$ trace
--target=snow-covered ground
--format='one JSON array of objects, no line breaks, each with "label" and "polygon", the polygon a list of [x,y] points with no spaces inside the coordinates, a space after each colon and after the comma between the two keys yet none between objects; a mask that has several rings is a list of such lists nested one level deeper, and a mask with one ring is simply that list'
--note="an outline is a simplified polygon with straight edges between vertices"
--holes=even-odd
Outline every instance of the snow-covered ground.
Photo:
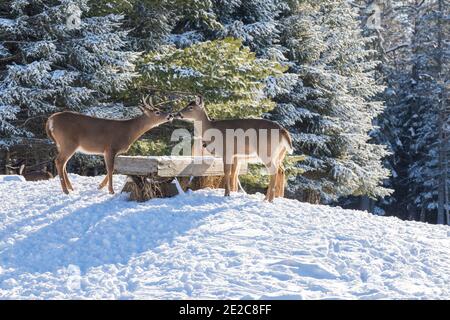
[{"label": "snow-covered ground", "polygon": [[[363,212],[301,203],[294,200],[278,199],[272,204],[262,201],[263,195],[234,194],[224,199],[221,190],[204,190],[168,199],[156,199],[143,203],[127,202],[125,194],[112,196],[96,188],[102,177],[91,178],[70,175],[76,191],[69,196],[62,194],[57,179],[42,182],[0,181],[0,298],[40,298],[44,299],[63,298],[127,299],[154,298],[181,299],[185,298],[314,299],[450,298],[450,228],[376,216]],[[125,177],[115,176],[115,189],[119,191]]]}]

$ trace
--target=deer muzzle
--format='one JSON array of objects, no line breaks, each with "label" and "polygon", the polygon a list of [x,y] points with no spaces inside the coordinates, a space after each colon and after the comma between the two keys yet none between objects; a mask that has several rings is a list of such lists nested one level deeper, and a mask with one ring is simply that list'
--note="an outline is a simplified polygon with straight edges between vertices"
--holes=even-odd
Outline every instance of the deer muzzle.
[{"label": "deer muzzle", "polygon": [[181,112],[179,112],[175,114],[174,117],[174,118],[179,119],[183,119],[184,118]]}]

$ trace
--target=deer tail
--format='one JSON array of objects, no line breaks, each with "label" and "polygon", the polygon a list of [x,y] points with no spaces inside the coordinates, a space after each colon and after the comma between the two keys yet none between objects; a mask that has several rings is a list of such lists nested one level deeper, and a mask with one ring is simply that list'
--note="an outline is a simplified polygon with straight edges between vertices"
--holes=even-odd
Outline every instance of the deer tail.
[{"label": "deer tail", "polygon": [[45,127],[46,133],[49,138],[55,143],[56,143],[56,141],[54,137],[52,132],[53,130],[53,118],[54,117],[50,116],[47,121]]}]

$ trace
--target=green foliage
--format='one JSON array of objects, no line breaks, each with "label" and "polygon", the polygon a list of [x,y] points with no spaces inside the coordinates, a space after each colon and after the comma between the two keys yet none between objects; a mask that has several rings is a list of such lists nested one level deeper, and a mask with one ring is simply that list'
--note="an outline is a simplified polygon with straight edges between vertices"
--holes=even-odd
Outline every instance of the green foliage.
[{"label": "green foliage", "polygon": [[[242,185],[246,192],[252,193],[257,192],[265,192],[269,182],[269,177],[265,168],[263,164],[249,164],[247,174],[240,176],[239,179]],[[291,177],[295,177],[298,175],[303,173],[304,171],[296,165],[298,161],[299,162],[304,160],[306,156],[300,155],[293,156],[287,156],[284,161],[285,173],[287,180]]]},{"label": "green foliage", "polygon": [[248,47],[243,46],[241,41],[232,38],[221,40],[202,42],[183,49],[178,49],[172,46],[166,46],[157,51],[147,54],[140,69],[143,76],[140,80],[139,86],[145,86],[165,91],[186,91],[204,96],[206,108],[213,118],[258,117],[263,113],[273,109],[274,103],[264,96],[265,81],[267,77],[281,75],[286,69],[277,62],[265,59],[257,59]]},{"label": "green foliage", "polygon": [[135,142],[131,145],[130,149],[127,154],[132,156],[139,155],[146,155],[159,156],[166,155],[170,154],[170,149],[165,141],[159,140],[142,139]]},{"label": "green foliage", "polygon": [[114,13],[115,14],[127,14],[132,11],[132,9],[136,2],[135,0],[90,0],[89,3],[90,8],[89,15],[102,14],[101,15]]},{"label": "green foliage", "polygon": [[180,29],[184,29],[189,26],[193,28],[198,28],[208,30],[218,30],[222,28],[221,24],[217,21],[217,17],[213,11],[213,1],[209,0],[172,0],[171,2],[173,10],[179,13],[182,18],[178,23],[180,25]]},{"label": "green foliage", "polygon": [[292,156],[287,156],[284,161],[284,164],[286,177],[295,177],[305,172],[303,169],[298,167],[297,164],[300,162],[304,161],[307,157],[304,155],[294,155]]},{"label": "green foliage", "polygon": [[264,193],[268,185],[269,181],[269,176],[265,173],[263,164],[249,164],[247,174],[239,176],[239,180],[242,186],[246,192],[251,193],[259,192]]}]

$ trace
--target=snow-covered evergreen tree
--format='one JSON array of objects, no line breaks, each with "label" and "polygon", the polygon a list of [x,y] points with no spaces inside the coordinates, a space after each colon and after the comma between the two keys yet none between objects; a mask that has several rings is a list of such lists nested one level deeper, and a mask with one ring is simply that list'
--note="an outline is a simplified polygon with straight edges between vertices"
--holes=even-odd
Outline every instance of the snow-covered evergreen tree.
[{"label": "snow-covered evergreen tree", "polygon": [[[386,107],[383,112],[372,122],[378,127],[370,132],[371,142],[385,145],[390,154],[383,159],[383,165],[391,171],[391,177],[383,182],[384,186],[396,190],[388,197],[382,197],[376,200],[365,197],[347,197],[340,200],[341,205],[355,207],[380,214],[388,214],[393,211],[398,214],[407,212],[402,209],[407,205],[404,201],[405,189],[404,180],[399,177],[405,177],[404,155],[404,147],[407,143],[404,139],[404,122],[406,114],[404,106],[401,102],[403,98],[403,93],[408,86],[407,82],[410,76],[405,58],[408,45],[411,22],[399,14],[398,10],[407,4],[408,0],[395,1],[385,0],[356,0],[349,3],[359,12],[362,34],[370,39],[365,46],[373,51],[371,58],[380,61],[374,71],[374,76],[376,83],[386,85],[385,90],[371,98],[375,101],[384,101]],[[397,206],[402,206],[400,210],[396,210]]]},{"label": "snow-covered evergreen tree", "polygon": [[231,36],[242,40],[244,44],[248,46],[260,56],[267,57],[282,54],[279,44],[280,31],[279,26],[278,19],[287,8],[287,2],[278,0],[244,0],[222,1],[220,0],[215,2],[214,11],[218,20],[224,27],[215,35],[220,37],[225,36]]},{"label": "snow-covered evergreen tree", "polygon": [[290,72],[297,74],[299,79],[293,90],[276,96],[278,106],[273,117],[289,129],[293,137],[296,153],[307,155],[306,160],[299,165],[305,172],[289,183],[290,193],[300,194],[302,199],[312,202],[336,200],[339,196],[352,195],[386,196],[390,191],[381,186],[382,180],[388,176],[388,170],[382,166],[381,160],[387,153],[383,146],[369,143],[369,133],[373,128],[372,120],[383,111],[383,103],[371,101],[372,97],[381,91],[382,87],[376,84],[372,73],[377,63],[369,59],[371,51],[366,49],[367,39],[361,35],[356,13],[347,1],[332,0],[322,1],[298,1],[291,4],[291,15],[283,19],[282,44],[289,50],[287,56],[292,63]]},{"label": "snow-covered evergreen tree", "polygon": [[108,99],[112,94],[124,90],[134,76],[134,62],[139,55],[123,49],[126,43],[127,32],[119,28],[123,17],[115,14],[100,16],[85,16],[89,9],[87,0],[11,0],[1,7],[0,19],[0,117],[1,147],[7,147],[20,142],[23,138],[42,137],[45,118],[51,113],[63,110],[73,110],[87,112],[94,107],[100,111],[117,111],[117,108],[107,109]]},{"label": "snow-covered evergreen tree", "polygon": [[[412,4],[411,0],[390,1],[382,0],[370,1],[362,1],[363,7],[361,12],[366,15],[363,22],[366,26],[365,30],[368,34],[376,37],[376,47],[381,63],[378,69],[382,83],[387,86],[381,98],[385,101],[386,109],[376,120],[380,128],[375,137],[377,141],[386,145],[390,154],[385,160],[385,165],[391,170],[392,174],[386,184],[395,191],[391,196],[380,200],[377,205],[381,206],[389,214],[396,214],[403,218],[408,218],[408,212],[412,214],[413,211],[407,200],[408,189],[410,185],[407,178],[407,171],[410,161],[409,146],[412,142],[409,128],[411,116],[411,109],[408,101],[410,96],[411,82],[410,51],[410,41],[413,28],[412,10],[407,8]],[[367,23],[372,12],[375,5],[380,19],[378,26],[373,26]]]},{"label": "snow-covered evergreen tree", "polygon": [[445,107],[448,102],[445,89],[448,82],[448,58],[449,54],[448,43],[444,40],[449,35],[448,10],[445,1],[433,0],[400,0],[396,1],[382,0],[361,0],[352,3],[362,9],[363,20],[367,20],[371,10],[364,10],[376,6],[381,10],[381,28],[371,33],[376,35],[380,44],[378,49],[382,62],[380,72],[384,77],[387,87],[384,93],[386,108],[384,112],[378,119],[381,129],[376,137],[380,141],[388,145],[391,154],[387,159],[387,164],[393,173],[388,185],[396,190],[393,195],[379,204],[388,210],[388,214],[394,214],[407,219],[442,223],[448,197],[448,148],[449,144],[446,124],[450,115]]},{"label": "snow-covered evergreen tree", "polygon": [[450,29],[449,24],[449,8],[440,0],[429,0],[416,4],[415,26],[411,44],[412,56],[412,81],[410,102],[415,110],[410,121],[413,142],[409,151],[413,156],[408,172],[411,185],[410,200],[418,209],[421,220],[425,220],[428,214],[437,214],[437,223],[445,223],[444,213],[448,205],[450,182],[449,162],[450,158],[449,135],[450,113],[446,88],[449,82],[449,66],[450,48],[448,37]]},{"label": "snow-covered evergreen tree", "polygon": [[130,30],[128,37],[130,47],[134,50],[145,51],[157,49],[161,45],[166,44],[169,39],[175,41],[185,41],[192,32],[188,33],[185,37],[179,33],[186,29],[195,28],[213,29],[218,26],[215,20],[215,16],[211,9],[212,1],[198,0],[97,0],[97,1],[89,0],[89,3],[92,8],[91,12],[94,14],[124,14],[123,28]]}]

